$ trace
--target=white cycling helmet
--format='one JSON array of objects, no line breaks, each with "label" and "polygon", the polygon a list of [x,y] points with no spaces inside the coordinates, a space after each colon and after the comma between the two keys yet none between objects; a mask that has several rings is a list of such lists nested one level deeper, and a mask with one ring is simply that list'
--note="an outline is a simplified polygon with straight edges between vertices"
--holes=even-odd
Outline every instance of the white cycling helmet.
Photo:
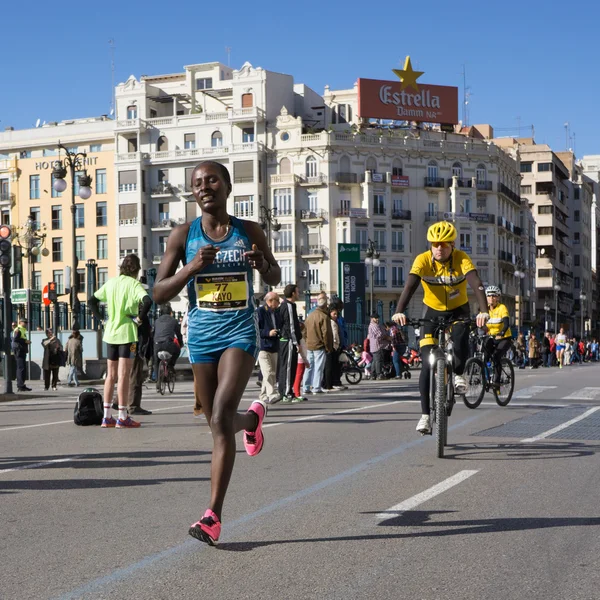
[{"label": "white cycling helmet", "polygon": [[499,296],[501,295],[501,291],[499,287],[497,286],[492,285],[487,287],[485,291],[487,297],[488,296]]}]

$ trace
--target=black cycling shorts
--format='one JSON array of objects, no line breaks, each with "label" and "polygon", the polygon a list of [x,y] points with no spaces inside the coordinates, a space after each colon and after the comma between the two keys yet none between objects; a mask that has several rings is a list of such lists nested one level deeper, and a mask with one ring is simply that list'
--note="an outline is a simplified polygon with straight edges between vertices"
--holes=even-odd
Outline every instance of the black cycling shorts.
[{"label": "black cycling shorts", "polygon": [[113,361],[117,361],[121,358],[127,359],[131,359],[135,358],[137,351],[137,342],[130,342],[132,343],[120,344],[107,344],[107,359]]}]

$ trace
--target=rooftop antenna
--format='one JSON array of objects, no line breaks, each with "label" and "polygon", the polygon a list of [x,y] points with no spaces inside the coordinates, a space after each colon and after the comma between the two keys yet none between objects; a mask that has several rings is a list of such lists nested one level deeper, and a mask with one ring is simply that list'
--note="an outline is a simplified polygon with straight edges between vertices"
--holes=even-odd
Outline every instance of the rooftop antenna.
[{"label": "rooftop antenna", "polygon": [[573,154],[576,155],[576,135],[575,131],[572,135],[573,147]]},{"label": "rooftop antenna", "polygon": [[516,117],[517,122],[518,136],[518,138],[521,138],[521,117],[519,116]]},{"label": "rooftop antenna", "polygon": [[38,128],[40,126],[41,120],[39,117],[36,122],[35,127]]},{"label": "rooftop antenna", "polygon": [[230,67],[230,61],[231,51],[231,47],[227,46],[225,49],[227,56],[227,66]]},{"label": "rooftop antenna", "polygon": [[463,65],[462,73],[463,77],[463,119],[462,119],[464,127],[468,127],[468,106],[470,98],[471,93],[470,91],[470,87],[467,87],[466,78],[466,68],[464,64]]},{"label": "rooftop antenna", "polygon": [[115,112],[115,63],[114,58],[115,48],[114,39],[110,38],[108,42],[110,50],[111,60],[111,104],[110,115],[113,116]]},{"label": "rooftop antenna", "polygon": [[565,131],[565,150],[568,151],[569,147],[569,123],[567,122],[564,123]]}]

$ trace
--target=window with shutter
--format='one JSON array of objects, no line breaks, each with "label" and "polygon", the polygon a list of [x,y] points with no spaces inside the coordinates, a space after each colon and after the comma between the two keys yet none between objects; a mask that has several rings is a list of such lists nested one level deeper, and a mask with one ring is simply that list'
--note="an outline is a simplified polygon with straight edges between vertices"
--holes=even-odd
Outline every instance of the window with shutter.
[{"label": "window with shutter", "polygon": [[247,161],[240,161],[234,162],[234,183],[248,183],[254,181],[253,176],[253,163],[252,159]]},{"label": "window with shutter", "polygon": [[242,102],[242,108],[249,108],[254,106],[253,99],[253,94],[251,93],[242,94],[241,100]]},{"label": "window with shutter", "polygon": [[137,204],[124,204],[119,206],[119,225],[131,225],[137,223]]},{"label": "window with shutter", "polygon": [[137,172],[133,170],[131,171],[120,171],[118,175],[119,185],[119,192],[123,192],[136,191],[137,187]]}]

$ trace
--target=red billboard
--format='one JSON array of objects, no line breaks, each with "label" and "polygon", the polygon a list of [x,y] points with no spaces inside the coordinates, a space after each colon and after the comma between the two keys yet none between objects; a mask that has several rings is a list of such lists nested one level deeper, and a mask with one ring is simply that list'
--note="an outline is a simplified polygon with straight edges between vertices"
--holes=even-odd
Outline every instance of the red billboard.
[{"label": "red billboard", "polygon": [[419,84],[409,88],[400,81],[375,80],[358,78],[358,116],[362,118],[370,118],[451,124],[458,124],[458,87]]}]

